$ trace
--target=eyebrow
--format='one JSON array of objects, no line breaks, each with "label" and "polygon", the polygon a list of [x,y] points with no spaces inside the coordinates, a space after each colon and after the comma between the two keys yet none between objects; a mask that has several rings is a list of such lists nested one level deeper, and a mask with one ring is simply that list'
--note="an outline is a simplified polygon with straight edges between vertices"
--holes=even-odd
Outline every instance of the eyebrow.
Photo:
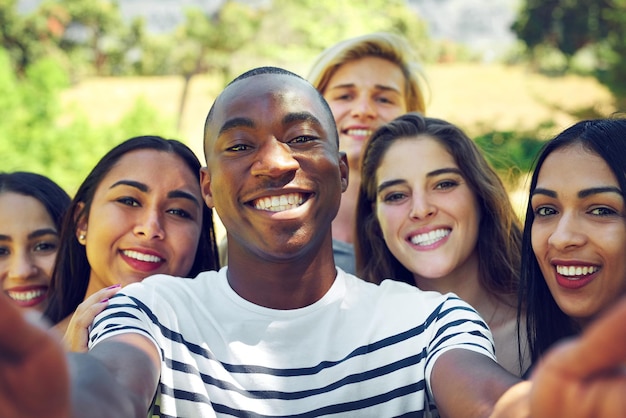
[{"label": "eyebrow", "polygon": [[28,234],[28,239],[33,239],[48,235],[54,235],[58,236],[58,231],[52,228],[44,228],[42,229],[36,230]]},{"label": "eyebrow", "polygon": [[[427,173],[426,177],[429,178],[437,176],[443,174],[449,174],[447,173],[462,175],[461,171],[457,168],[442,168],[440,169],[434,170],[428,173]],[[402,184],[406,183],[406,180],[400,179],[395,179],[393,180],[387,181],[380,184],[377,189],[377,193],[379,193],[384,190],[384,189],[398,184]]]},{"label": "eyebrow", "polygon": [[[171,199],[180,198],[186,199],[192,201],[196,206],[201,207],[200,203],[196,197],[192,194],[188,192],[179,189],[168,192],[167,197]],[[149,191],[149,187],[145,184],[140,182],[129,180],[120,180],[112,185],[109,189],[112,189],[119,186],[126,186],[133,187],[145,193]]]},{"label": "eyebrow", "polygon": [[312,114],[308,112],[295,112],[287,114],[283,117],[282,122],[285,126],[293,123],[306,122],[313,124],[320,128],[322,127],[320,120]]},{"label": "eyebrow", "polygon": [[228,120],[221,126],[217,136],[219,136],[230,130],[241,127],[255,128],[254,120],[247,118],[241,117],[237,117]]},{"label": "eyebrow", "polygon": [[[615,193],[623,197],[622,191],[616,187],[609,186],[605,187],[597,187],[580,190],[577,194],[578,198],[582,199],[593,195],[605,193]],[[543,188],[537,188],[533,191],[532,196],[540,194],[553,198],[557,198],[557,193],[551,190]]]},{"label": "eyebrow", "polygon": [[[29,240],[38,238],[44,236],[49,235],[53,235],[58,236],[58,233],[56,229],[50,228],[41,228],[43,229],[36,230],[28,234],[27,237]],[[11,236],[0,234],[0,241],[12,241],[12,240]]]},{"label": "eyebrow", "polygon": [[615,193],[621,196],[623,196],[623,195],[622,191],[618,188],[616,187],[609,186],[605,187],[599,187],[582,190],[578,192],[578,197],[580,198],[584,198],[595,194],[608,193]]},{"label": "eyebrow", "polygon": [[[402,94],[402,92],[398,89],[392,86],[377,84],[374,86],[376,90],[391,91],[398,93],[398,94]],[[341,84],[333,86],[330,87],[330,90],[346,88],[352,88],[356,87],[354,83],[344,83],[346,84]]]}]

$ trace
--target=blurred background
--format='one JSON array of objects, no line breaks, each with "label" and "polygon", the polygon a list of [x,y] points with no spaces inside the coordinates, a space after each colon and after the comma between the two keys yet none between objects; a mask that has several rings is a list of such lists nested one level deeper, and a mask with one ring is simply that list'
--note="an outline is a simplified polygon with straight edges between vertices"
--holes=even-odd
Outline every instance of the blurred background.
[{"label": "blurred background", "polygon": [[624,108],[626,89],[626,13],[626,0],[249,0],[64,0],[54,1],[0,0],[0,157],[2,171],[27,170],[47,175],[72,194],[98,159],[114,145],[136,134],[155,134],[181,140],[197,152],[202,162],[203,121],[214,99],[228,81],[241,72],[260,65],[278,65],[305,76],[318,53],[342,39],[374,31],[390,31],[405,35],[421,57],[429,86],[428,115],[443,118],[462,127],[480,145],[514,194],[518,191],[541,143],[579,119],[609,116]]}]

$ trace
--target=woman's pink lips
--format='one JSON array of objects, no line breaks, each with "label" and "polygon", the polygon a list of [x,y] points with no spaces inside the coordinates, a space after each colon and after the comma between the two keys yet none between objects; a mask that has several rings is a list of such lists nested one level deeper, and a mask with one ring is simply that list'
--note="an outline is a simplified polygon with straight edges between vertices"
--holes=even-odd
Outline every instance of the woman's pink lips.
[{"label": "woman's pink lips", "polygon": [[576,290],[581,288],[587,285],[597,277],[599,270],[593,273],[585,275],[580,277],[564,276],[558,273],[555,268],[555,276],[557,284],[562,287],[566,289],[572,290]]},{"label": "woman's pink lips", "polygon": [[158,255],[141,252],[143,254],[155,255],[161,259],[157,262],[144,261],[134,258],[130,257],[124,254],[124,252],[119,252],[122,258],[129,266],[135,270],[143,272],[151,272],[158,269],[165,263],[165,259],[163,257],[159,257]]}]

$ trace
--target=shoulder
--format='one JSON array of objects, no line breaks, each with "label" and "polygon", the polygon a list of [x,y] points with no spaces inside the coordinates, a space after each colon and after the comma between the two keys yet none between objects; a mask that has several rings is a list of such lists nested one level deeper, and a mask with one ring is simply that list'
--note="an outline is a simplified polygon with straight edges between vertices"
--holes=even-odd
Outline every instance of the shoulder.
[{"label": "shoulder", "polygon": [[430,314],[436,311],[439,312],[451,309],[460,309],[475,312],[471,306],[452,293],[444,294],[432,291],[423,291],[406,283],[392,280],[383,280],[380,285],[365,281],[351,274],[342,272],[346,285],[346,297],[356,303],[380,307],[377,309],[387,309],[395,311],[395,315],[401,315],[403,311],[408,312],[417,312]]},{"label": "shoulder", "polygon": [[131,284],[125,287],[119,293],[127,296],[136,297],[141,299],[150,298],[163,298],[168,299],[172,298],[183,297],[189,294],[200,294],[206,291],[218,281],[219,272],[215,271],[202,272],[193,278],[180,277],[167,275],[157,275],[149,276],[141,282]]}]

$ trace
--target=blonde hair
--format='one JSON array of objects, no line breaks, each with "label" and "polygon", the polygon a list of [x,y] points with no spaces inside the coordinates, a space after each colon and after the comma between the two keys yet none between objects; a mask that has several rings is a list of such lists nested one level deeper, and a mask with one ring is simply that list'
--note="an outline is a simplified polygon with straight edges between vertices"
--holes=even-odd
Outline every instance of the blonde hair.
[{"label": "blonde hair", "polygon": [[382,32],[377,32],[348,39],[340,42],[328,48],[320,54],[314,63],[307,78],[315,88],[323,94],[331,78],[340,66],[348,62],[367,57],[378,57],[389,61],[397,65],[401,70],[405,78],[405,99],[408,112],[416,112],[425,113],[426,105],[422,83],[426,86],[426,80],[422,69],[417,60],[415,53],[405,38],[392,33]]}]

